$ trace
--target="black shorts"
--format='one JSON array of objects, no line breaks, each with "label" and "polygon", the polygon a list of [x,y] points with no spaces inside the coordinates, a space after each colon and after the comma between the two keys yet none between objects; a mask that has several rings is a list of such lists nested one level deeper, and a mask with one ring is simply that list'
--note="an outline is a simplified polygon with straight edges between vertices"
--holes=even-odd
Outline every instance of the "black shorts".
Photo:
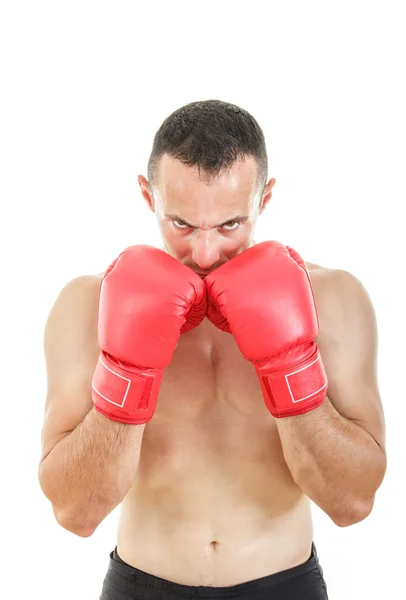
[{"label": "black shorts", "polygon": [[301,565],[277,573],[240,584],[227,587],[191,586],[174,583],[149,574],[132,567],[120,559],[115,550],[110,553],[110,562],[99,600],[202,600],[216,599],[267,600],[328,600],[327,589],[315,547],[313,542],[310,558]]}]

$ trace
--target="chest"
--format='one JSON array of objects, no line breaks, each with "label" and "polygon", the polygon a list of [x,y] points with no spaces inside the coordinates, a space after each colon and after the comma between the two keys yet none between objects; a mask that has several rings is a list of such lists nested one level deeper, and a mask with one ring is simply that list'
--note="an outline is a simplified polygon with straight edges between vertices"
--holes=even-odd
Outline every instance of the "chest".
[{"label": "chest", "polygon": [[242,357],[233,337],[216,329],[206,318],[198,328],[181,337],[170,365],[165,369],[155,414],[145,429],[139,476],[151,486],[172,485],[174,481],[183,482],[187,473],[188,482],[196,478],[200,481],[218,481],[218,485],[251,477],[249,487],[256,485],[265,477],[272,477],[291,485],[291,477],[285,462],[275,420],[266,407],[255,370],[251,364]]},{"label": "chest", "polygon": [[174,353],[171,364],[166,368],[162,383],[159,401],[162,415],[172,411],[174,404],[186,419],[200,418],[214,408],[218,413],[226,412],[229,418],[233,415],[250,418],[254,420],[263,418],[266,411],[256,373],[250,362],[243,358],[231,334],[221,332],[205,319],[200,327],[182,336]]},{"label": "chest", "polygon": [[206,463],[224,461],[240,459],[263,463],[268,461],[270,453],[275,453],[279,456],[281,450],[279,437],[274,419],[265,406],[255,370],[251,364],[242,357],[233,337],[216,329],[206,318],[198,328],[182,336],[173,356],[172,362],[165,370],[154,418],[147,426],[144,438],[145,448],[156,454],[183,464],[191,456],[198,456]]}]

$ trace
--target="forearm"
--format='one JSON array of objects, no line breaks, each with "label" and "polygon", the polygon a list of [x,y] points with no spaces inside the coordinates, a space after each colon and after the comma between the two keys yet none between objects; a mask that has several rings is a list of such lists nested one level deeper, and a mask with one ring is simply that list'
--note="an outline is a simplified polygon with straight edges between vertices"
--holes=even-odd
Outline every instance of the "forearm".
[{"label": "forearm", "polygon": [[323,404],[316,409],[305,414],[276,420],[285,459],[295,481],[305,494],[332,518],[338,525],[347,525],[361,520],[367,516],[372,508],[375,493],[383,479],[386,467],[386,457],[381,448],[369,434],[359,426],[341,416],[327,398]]},{"label": "forearm", "polygon": [[107,419],[93,408],[76,428],[59,442],[42,462],[39,468],[39,478],[42,490],[52,504],[55,516],[60,524],[70,530],[81,535],[90,535],[98,525],[123,499],[134,480],[137,472],[141,446],[145,425],[128,425]]}]

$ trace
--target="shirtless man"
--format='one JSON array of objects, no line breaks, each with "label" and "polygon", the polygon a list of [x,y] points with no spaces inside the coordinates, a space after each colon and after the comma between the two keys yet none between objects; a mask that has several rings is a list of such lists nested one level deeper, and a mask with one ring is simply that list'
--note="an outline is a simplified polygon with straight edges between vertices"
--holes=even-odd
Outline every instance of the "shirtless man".
[{"label": "shirtless man", "polygon": [[136,245],[124,250],[103,274],[76,277],[63,288],[50,312],[44,333],[48,383],[39,478],[59,525],[80,536],[88,537],[114,508],[121,504],[117,541],[104,582],[100,599],[161,598],[322,599],[328,595],[313,541],[311,499],[341,528],[367,518],[386,470],[385,427],[376,374],[377,340],[374,310],[362,284],[350,273],[304,262],[296,252],[275,241],[254,243],[255,222],[271,198],[275,179],[267,180],[266,148],[262,131],[249,112],[216,100],[189,104],[168,117],[155,136],[147,178],[138,176],[142,195],[157,218],[164,249]]}]

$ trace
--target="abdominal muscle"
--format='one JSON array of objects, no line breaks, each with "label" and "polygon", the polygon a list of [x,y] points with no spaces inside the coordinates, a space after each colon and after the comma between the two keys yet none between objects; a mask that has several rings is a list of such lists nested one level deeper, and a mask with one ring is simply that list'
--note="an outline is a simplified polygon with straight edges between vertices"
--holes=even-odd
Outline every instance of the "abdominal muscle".
[{"label": "abdominal muscle", "polygon": [[310,503],[295,483],[284,460],[280,440],[274,420],[265,407],[253,367],[241,357],[231,335],[217,331],[206,320],[199,328],[181,337],[170,366],[166,369],[155,415],[145,428],[138,471],[133,485],[122,503],[118,530],[117,551],[121,559],[137,569],[173,582],[193,586],[231,586],[275,573],[301,564],[309,558],[313,533]]}]

